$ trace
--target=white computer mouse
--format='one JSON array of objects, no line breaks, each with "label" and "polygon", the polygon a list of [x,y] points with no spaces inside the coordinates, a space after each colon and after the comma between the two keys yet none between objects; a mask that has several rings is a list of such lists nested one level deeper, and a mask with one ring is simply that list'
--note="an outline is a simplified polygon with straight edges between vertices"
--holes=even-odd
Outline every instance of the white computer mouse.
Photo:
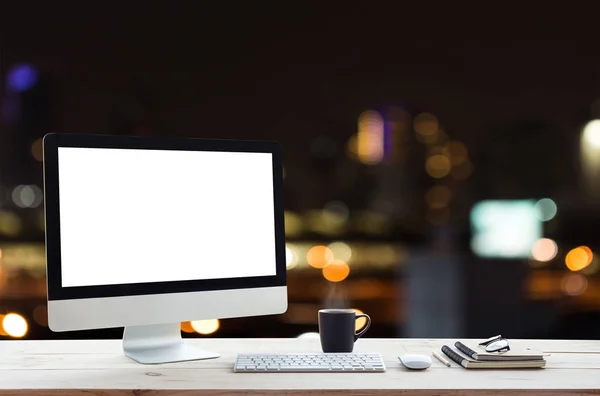
[{"label": "white computer mouse", "polygon": [[430,357],[426,355],[414,354],[407,354],[399,357],[399,359],[403,364],[407,368],[415,370],[421,370],[426,369],[431,366],[432,361]]}]

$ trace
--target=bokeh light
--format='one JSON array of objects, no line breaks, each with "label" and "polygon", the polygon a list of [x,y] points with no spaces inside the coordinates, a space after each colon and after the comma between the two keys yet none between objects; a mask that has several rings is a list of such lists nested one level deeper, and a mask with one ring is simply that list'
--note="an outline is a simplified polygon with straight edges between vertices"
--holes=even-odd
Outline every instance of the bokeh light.
[{"label": "bokeh light", "polygon": [[350,272],[350,269],[347,263],[341,260],[336,260],[326,265],[323,269],[323,275],[328,281],[333,282],[340,282],[347,278]]},{"label": "bokeh light", "polygon": [[[363,317],[356,319],[355,331],[358,331],[362,329],[367,323],[367,319]],[[363,314],[365,313],[361,310],[356,308],[351,308],[352,310],[356,312],[357,316],[359,314]]]},{"label": "bokeh light", "polygon": [[39,77],[38,72],[35,67],[29,64],[24,63],[16,65],[9,69],[6,79],[8,88],[15,92],[21,92],[26,91],[32,88],[37,82]]},{"label": "bokeh light", "polygon": [[35,322],[42,326],[47,326],[48,324],[48,314],[47,309],[45,305],[38,305],[33,311],[33,318]]},{"label": "bokeh light", "polygon": [[292,248],[288,246],[287,245],[285,249],[286,255],[286,269],[290,269],[294,268],[297,264],[296,256]]},{"label": "bokeh light", "polygon": [[426,171],[431,177],[436,178],[442,178],[446,176],[450,173],[451,169],[451,165],[450,161],[448,157],[442,154],[436,154],[427,158],[425,167]]},{"label": "bokeh light", "polygon": [[431,208],[436,209],[440,209],[445,207],[449,204],[452,194],[450,188],[444,185],[435,185],[430,188],[427,192],[425,197],[428,204]]},{"label": "bokeh light", "polygon": [[203,320],[191,321],[191,326],[196,332],[200,334],[207,335],[215,333],[220,327],[220,321],[217,319],[209,319],[207,320]]},{"label": "bokeh light", "polygon": [[551,260],[555,258],[558,252],[558,247],[555,241],[551,239],[547,238],[542,238],[533,243],[531,254],[534,259],[541,262],[546,262]]},{"label": "bokeh light", "polygon": [[43,147],[42,140],[43,139],[39,138],[32,143],[31,149],[31,153],[32,155],[37,161],[42,162],[43,160]]},{"label": "bokeh light", "polygon": [[348,263],[352,256],[352,251],[351,247],[347,244],[343,242],[334,242],[328,245],[328,248],[333,252],[334,259],[338,259]]},{"label": "bokeh light", "polygon": [[290,211],[284,211],[285,232],[286,236],[294,237],[295,236],[299,236],[303,231],[304,225],[301,217],[297,214]]},{"label": "bokeh light", "polygon": [[556,216],[557,212],[557,206],[555,202],[551,199],[547,198],[543,198],[536,202],[535,207],[538,212],[538,218],[542,221],[548,221],[552,219]]},{"label": "bokeh light", "polygon": [[2,326],[6,334],[12,337],[20,338],[26,335],[28,330],[28,325],[26,320],[21,315],[14,313],[10,313],[5,315],[2,321]]},{"label": "bokeh light", "polygon": [[42,192],[40,188],[34,185],[19,185],[13,190],[12,195],[12,199],[15,204],[16,205],[21,208],[33,208],[37,207],[41,204],[42,200]]},{"label": "bokeh light", "polygon": [[585,126],[583,130],[583,139],[586,144],[594,148],[600,148],[600,120],[596,119],[588,122]]},{"label": "bokeh light", "polygon": [[432,114],[428,113],[421,113],[416,116],[413,121],[414,128],[417,133],[422,136],[429,137],[434,136],[438,131],[439,127],[439,123],[436,116]]},{"label": "bokeh light", "polygon": [[579,248],[584,250],[586,252],[587,256],[587,260],[586,267],[591,264],[592,261],[594,257],[592,250],[587,246],[579,246]]},{"label": "bokeh light", "polygon": [[578,273],[568,273],[570,274],[565,274],[561,280],[561,289],[566,295],[573,296],[578,296],[582,294],[587,290],[588,284],[587,278],[583,275]]},{"label": "bokeh light", "polygon": [[187,321],[181,323],[181,330],[186,333],[194,333],[195,331],[191,324],[191,322]]},{"label": "bokeh light", "polygon": [[451,163],[454,166],[460,165],[466,162],[468,158],[468,151],[464,143],[457,141],[453,141],[448,144],[448,153],[450,157]]},{"label": "bokeh light", "polygon": [[565,262],[568,269],[572,271],[579,271],[588,266],[591,262],[593,257],[589,248],[585,247],[578,247],[573,249],[568,252],[565,258]]},{"label": "bokeh light", "polygon": [[325,246],[320,245],[312,247],[307,253],[307,257],[306,258],[309,265],[315,268],[320,269],[324,268],[328,264],[332,263],[334,260],[334,255],[332,250]]},{"label": "bokeh light", "polygon": [[320,337],[319,333],[317,332],[305,332],[307,333],[303,333],[297,336],[297,338],[304,339],[319,339]]},{"label": "bokeh light", "polygon": [[4,234],[4,235],[13,237],[17,235],[21,232],[22,228],[22,222],[20,218],[15,214],[11,212],[5,211],[0,211],[0,234]]},{"label": "bokeh light", "polygon": [[597,273],[600,269],[600,259],[596,256],[594,256],[590,264],[580,271],[584,274],[587,275],[592,275]]},{"label": "bokeh light", "polygon": [[5,316],[6,315],[0,314],[0,336],[8,336],[8,335],[5,331],[2,324]]},{"label": "bokeh light", "polygon": [[359,160],[358,153],[358,134],[352,134],[354,135],[350,136],[347,142],[347,155],[352,159]]},{"label": "bokeh light", "polygon": [[373,110],[369,110],[362,113],[359,117],[358,124],[357,147],[358,156],[360,161],[365,164],[372,165],[380,163],[382,161],[384,154],[384,121],[381,114]]},{"label": "bokeh light", "polygon": [[323,212],[323,220],[332,225],[337,226],[344,224],[348,220],[350,212],[348,206],[344,202],[338,201],[331,201],[324,205]]}]

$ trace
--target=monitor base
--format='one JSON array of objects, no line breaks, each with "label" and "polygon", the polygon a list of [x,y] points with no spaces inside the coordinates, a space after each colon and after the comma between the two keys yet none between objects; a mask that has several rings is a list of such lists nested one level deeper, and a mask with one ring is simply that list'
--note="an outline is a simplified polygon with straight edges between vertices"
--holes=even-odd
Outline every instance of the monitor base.
[{"label": "monitor base", "polygon": [[217,352],[205,351],[195,347],[186,344],[181,336],[180,323],[174,324],[165,324],[141,326],[131,326],[125,327],[123,339],[123,349],[126,356],[142,364],[156,364],[196,360],[215,358],[221,356]]}]

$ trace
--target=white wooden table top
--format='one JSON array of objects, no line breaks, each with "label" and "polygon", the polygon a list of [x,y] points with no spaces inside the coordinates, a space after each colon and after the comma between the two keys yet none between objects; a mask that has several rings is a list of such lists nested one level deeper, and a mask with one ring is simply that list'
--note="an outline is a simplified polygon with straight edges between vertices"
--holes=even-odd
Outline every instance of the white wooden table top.
[{"label": "white wooden table top", "polygon": [[431,339],[358,339],[354,352],[379,352],[384,358],[388,370],[383,373],[233,373],[232,368],[237,353],[298,352],[320,352],[319,339],[185,339],[190,343],[222,354],[218,359],[147,366],[136,363],[123,355],[120,340],[32,341],[0,341],[0,395],[148,395],[193,395],[200,394],[223,395],[237,394],[250,395],[261,394],[278,395],[282,394],[389,395],[469,395],[528,394],[559,395],[572,394],[587,395],[600,395],[600,341],[522,340],[511,340],[513,344],[523,344],[549,353],[546,369],[508,370],[467,370],[452,362],[452,367],[448,368],[434,358],[432,366],[424,371],[408,371],[396,358],[405,353],[424,353],[431,356],[433,350],[440,351],[442,344],[453,344],[455,340]]}]

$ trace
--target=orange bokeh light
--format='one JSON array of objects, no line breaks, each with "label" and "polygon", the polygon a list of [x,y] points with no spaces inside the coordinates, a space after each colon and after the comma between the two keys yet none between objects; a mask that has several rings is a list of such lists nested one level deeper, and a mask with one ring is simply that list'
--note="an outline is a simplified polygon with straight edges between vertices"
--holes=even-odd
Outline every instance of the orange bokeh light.
[{"label": "orange bokeh light", "polygon": [[307,254],[307,261],[309,265],[315,268],[321,269],[334,261],[334,255],[332,251],[328,247],[319,245],[321,246],[315,246],[310,249]]},{"label": "orange bokeh light", "polygon": [[[355,331],[358,331],[362,329],[367,323],[367,319],[363,317],[359,318],[356,321]],[[362,314],[364,314],[364,312],[359,309],[355,308],[351,308],[352,310],[356,312],[357,315]]]},{"label": "orange bokeh light", "polygon": [[181,330],[186,333],[194,333],[195,331],[191,324],[191,322],[187,321],[181,323]]},{"label": "orange bokeh light", "polygon": [[568,269],[572,271],[578,271],[586,267],[591,263],[591,258],[590,260],[591,252],[589,255],[588,252],[589,248],[578,247],[569,251],[565,259],[565,262]]},{"label": "orange bokeh light", "polygon": [[588,265],[592,262],[593,258],[593,253],[591,249],[589,247],[585,246],[580,246],[579,248],[583,249],[586,253],[588,257],[588,262],[587,260],[586,266]]},{"label": "orange bokeh light", "polygon": [[0,336],[5,336],[9,335],[5,332],[2,324],[5,316],[6,315],[0,314]]},{"label": "orange bokeh light", "polygon": [[323,269],[323,275],[328,281],[333,282],[338,282],[342,281],[348,277],[350,269],[347,263],[341,260],[336,260],[326,265]]}]

